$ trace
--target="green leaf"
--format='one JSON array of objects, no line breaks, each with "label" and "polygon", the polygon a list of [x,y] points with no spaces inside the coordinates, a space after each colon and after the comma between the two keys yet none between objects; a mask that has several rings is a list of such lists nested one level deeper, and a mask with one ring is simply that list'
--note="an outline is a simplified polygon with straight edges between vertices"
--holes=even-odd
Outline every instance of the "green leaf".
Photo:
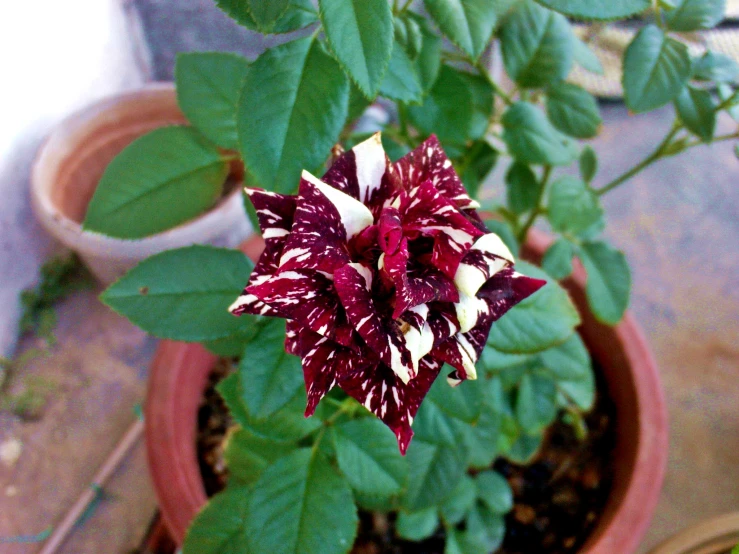
[{"label": "green leaf", "polygon": [[133,239],[143,238],[172,228],[205,212],[214,205],[220,196],[229,166],[216,147],[208,142],[193,128],[181,126],[157,128],[135,140],[116,156],[106,168],[89,205],[83,224],[84,230],[102,233],[116,238]]},{"label": "green leaf", "polygon": [[265,0],[216,0],[216,4],[234,20],[251,30],[267,33],[288,33],[305,27],[318,21],[318,15],[310,0],[289,0],[287,10],[270,26],[260,29],[250,11],[249,2],[257,2],[266,3]]},{"label": "green leaf", "polygon": [[628,108],[635,113],[646,112],[665,105],[677,96],[689,79],[691,72],[691,63],[687,47],[682,43],[665,35],[657,26],[650,24],[643,28],[625,50],[623,81],[625,101]]},{"label": "green leaf", "polygon": [[623,253],[613,248],[605,242],[587,242],[581,246],[580,257],[587,273],[586,293],[590,307],[597,319],[609,325],[615,325],[621,320],[628,305],[631,283],[631,277],[628,264]]},{"label": "green leaf", "polygon": [[566,278],[571,274],[573,269],[572,260],[574,256],[574,248],[572,244],[565,239],[561,238],[551,245],[547,250],[542,260],[542,268],[551,276],[558,281]]},{"label": "green leaf", "polygon": [[429,92],[437,80],[441,66],[441,60],[442,42],[441,38],[429,30],[421,28],[423,40],[420,52],[415,62],[415,66],[418,74],[424,95]]},{"label": "green leaf", "polygon": [[462,71],[458,73],[466,83],[472,95],[473,105],[473,118],[470,129],[468,138],[474,140],[483,139],[488,129],[494,108],[494,92],[488,81],[480,75]]},{"label": "green leaf", "polygon": [[210,52],[208,53],[182,53],[177,56],[175,75],[177,98],[179,106],[187,118],[203,135],[216,144],[225,148],[238,149],[238,139],[236,125],[236,111],[241,90],[249,65],[245,58],[233,54]]},{"label": "green leaf", "polygon": [[443,444],[436,444],[425,442],[416,437],[411,443],[407,452],[407,461],[409,468],[409,480],[407,490],[403,500],[403,506],[411,512],[423,509],[438,504],[454,489],[465,474],[467,459],[467,452],[462,443],[453,448]]},{"label": "green leaf", "polygon": [[693,63],[693,78],[699,80],[708,81],[712,81],[720,83],[730,83],[735,82],[739,77],[739,64],[729,56],[719,53],[708,51],[700,58]]},{"label": "green leaf", "polygon": [[416,70],[416,65],[410,59],[402,47],[396,42],[393,47],[390,60],[389,66],[379,89],[380,94],[388,98],[406,103],[417,103],[421,101],[423,94],[420,78]]},{"label": "green leaf", "polygon": [[490,346],[500,351],[508,353],[534,353],[563,342],[573,334],[574,328],[580,324],[580,318],[576,309],[566,292],[557,283],[552,281],[542,270],[522,261],[518,261],[516,265],[518,270],[525,275],[549,281],[545,286],[513,308],[493,325],[488,340]]},{"label": "green leaf", "polygon": [[475,115],[475,100],[468,83],[460,71],[454,69],[447,65],[443,65],[438,78],[422,105],[409,107],[409,116],[412,123],[424,136],[435,133],[443,144],[463,145],[470,136]]},{"label": "green leaf", "polygon": [[235,421],[245,429],[249,430],[258,437],[281,442],[297,442],[321,427],[321,421],[317,418],[304,418],[304,412],[306,401],[306,395],[304,390],[300,390],[285,406],[266,419],[257,419],[249,414],[243,402],[243,391],[238,374],[233,373],[221,381],[216,388],[224,401]]},{"label": "green leaf", "polygon": [[495,552],[502,544],[506,532],[505,520],[502,516],[494,513],[482,504],[478,503],[469,515],[466,522],[466,530],[467,540],[463,540],[461,544],[468,544],[472,542],[473,548],[469,550],[469,554],[477,554],[481,552]]},{"label": "green leaf", "polygon": [[684,87],[678,96],[674,100],[676,110],[680,119],[687,129],[697,136],[704,142],[710,142],[713,138],[716,125],[716,115],[714,103],[710,92],[706,90],[689,87]]},{"label": "green leaf", "polygon": [[598,163],[597,156],[594,150],[591,146],[587,145],[582,150],[579,160],[579,165],[580,175],[584,182],[589,184],[593,180],[598,168]]},{"label": "green leaf", "polygon": [[429,13],[444,34],[453,42],[470,56],[473,61],[477,60],[489,42],[497,21],[497,12],[495,2],[488,0],[425,0],[425,5]]},{"label": "green leaf", "polygon": [[349,98],[347,122],[354,122],[361,117],[372,102],[368,100],[356,85],[352,82],[350,82],[350,91]]},{"label": "green leaf", "polygon": [[108,288],[100,297],[104,303],[146,331],[158,337],[184,341],[198,341],[211,340],[230,336],[244,325],[239,319],[231,315],[227,310],[243,289],[253,266],[252,262],[241,252],[204,246],[193,246],[163,252],[145,260]]},{"label": "green leaf", "polygon": [[597,196],[582,180],[569,175],[565,175],[554,181],[551,186],[548,203],[548,217],[553,229],[562,233],[580,234],[588,230],[602,219],[604,213]]},{"label": "green leaf", "polygon": [[252,20],[259,31],[265,33],[270,32],[280,18],[287,12],[289,5],[289,0],[271,0],[267,2],[260,0],[242,0]]},{"label": "green leaf", "polygon": [[558,131],[553,127],[544,114],[533,105],[527,102],[517,102],[505,112],[502,119],[503,128],[503,138],[511,154],[517,161],[534,164],[568,165],[576,159],[578,154],[577,145],[573,140]]},{"label": "green leaf", "polygon": [[522,87],[533,88],[542,87],[554,82],[564,80],[571,69],[574,51],[571,29],[565,17],[542,7],[531,0],[525,0],[516,6],[506,19],[500,31],[501,44],[504,64],[508,75]]},{"label": "green leaf", "polygon": [[286,441],[279,441],[259,436],[249,429],[238,429],[228,435],[224,452],[224,456],[229,472],[229,486],[234,483],[253,485],[267,467],[280,458],[295,450],[296,446]]},{"label": "green leaf", "polygon": [[219,356],[232,358],[241,356],[244,352],[245,346],[254,338],[261,324],[262,316],[242,315],[239,319],[243,325],[238,328],[234,334],[218,339],[203,342],[203,344],[208,350]]},{"label": "green leaf", "polygon": [[511,210],[519,214],[527,212],[531,210],[536,206],[539,194],[540,185],[538,180],[531,168],[527,165],[518,161],[514,161],[509,168],[506,174],[505,179],[507,195],[507,203]]},{"label": "green leaf", "polygon": [[431,536],[435,532],[439,525],[439,519],[436,506],[432,506],[423,510],[408,513],[403,511],[399,512],[396,522],[396,531],[399,537],[413,541],[420,541]]},{"label": "green leaf", "polygon": [[570,136],[583,139],[595,137],[603,123],[601,118],[597,102],[591,94],[580,87],[569,83],[558,83],[549,88],[547,92],[546,108],[549,119],[557,129]]},{"label": "green leaf", "polygon": [[536,434],[542,432],[555,419],[557,410],[556,400],[557,390],[554,381],[547,377],[526,373],[520,383],[516,400],[516,416],[521,426],[527,434]]},{"label": "green leaf", "polygon": [[327,38],[333,52],[341,65],[368,98],[375,97],[388,66],[393,48],[393,18],[390,4],[385,0],[319,0],[320,15]]},{"label": "green leaf", "polygon": [[513,506],[513,494],[510,486],[505,478],[495,471],[489,470],[478,473],[475,477],[475,481],[477,496],[490,511],[494,514],[503,515],[509,512]]},{"label": "green leaf", "polygon": [[440,509],[441,515],[447,525],[455,525],[463,520],[474,506],[477,496],[477,491],[474,480],[465,474],[456,487],[442,502]]},{"label": "green leaf", "polygon": [[[501,352],[495,349],[488,344],[484,347],[481,359],[484,367],[488,374],[496,374],[501,370],[509,368],[512,366],[517,366],[526,362],[531,358],[531,355],[525,354],[513,354]],[[498,382],[494,378],[491,383]]]},{"label": "green leaf", "polygon": [[735,91],[732,87],[726,84],[719,84],[717,88],[719,98],[723,104],[724,103],[728,102],[726,109],[727,113],[731,116],[734,121],[739,122],[739,91]]},{"label": "green leaf", "polygon": [[710,29],[716,26],[723,19],[726,6],[726,0],[675,0],[676,5],[675,9],[666,12],[666,21],[668,28],[674,31],[684,32],[695,31],[703,29]]},{"label": "green leaf", "polygon": [[338,425],[333,428],[333,439],[339,467],[352,487],[363,493],[389,496],[398,493],[406,482],[408,471],[408,465],[403,457],[399,453],[395,437],[383,423],[375,418],[363,418]]},{"label": "green leaf", "polygon": [[574,61],[584,69],[592,73],[599,75],[603,75],[605,73],[601,62],[597,55],[589,46],[573,33],[572,37]]},{"label": "green leaf", "polygon": [[579,334],[575,333],[564,343],[540,353],[541,362],[556,380],[557,388],[581,409],[586,411],[592,408],[595,398],[595,380],[590,356]]},{"label": "green leaf", "polygon": [[343,554],[349,550],[356,536],[358,520],[349,484],[324,456],[306,448],[282,458],[266,469],[252,490],[246,524],[249,547],[252,552],[267,552],[275,554],[312,554],[318,552],[325,554]]},{"label": "green leaf", "polygon": [[397,142],[388,135],[384,133],[381,138],[383,149],[393,163],[411,151],[407,145]]},{"label": "green leaf", "polygon": [[536,435],[520,434],[507,453],[505,457],[512,462],[522,465],[529,464],[539,451],[543,441],[543,435]]},{"label": "green leaf", "polygon": [[536,0],[541,4],[561,13],[578,19],[595,20],[607,20],[622,19],[642,12],[650,8],[651,4],[651,0],[610,0],[607,2],[593,2],[593,0]]},{"label": "green leaf", "polygon": [[257,419],[265,419],[288,403],[303,383],[303,377],[300,358],[287,353],[284,348],[285,334],[285,321],[277,318],[265,318],[245,354],[241,359],[238,372],[244,393],[243,402],[250,414]]},{"label": "green leaf", "polygon": [[348,110],[349,82],[339,66],[324,50],[320,43],[308,36],[267,50],[250,66],[240,100],[237,124],[241,152],[247,167],[261,185],[270,190],[285,193],[293,192],[297,187],[302,168],[313,168],[325,161],[344,124]]},{"label": "green leaf", "polygon": [[209,499],[207,503],[196,516],[188,529],[182,549],[183,554],[245,554],[247,546],[247,536],[245,525],[248,510],[249,492],[247,488],[242,486],[229,486],[228,488]]},{"label": "green leaf", "polygon": [[411,60],[415,61],[421,51],[423,42],[423,34],[420,24],[412,17],[407,13],[394,19],[395,37],[396,42],[401,45],[408,55]]},{"label": "green leaf", "polygon": [[[469,466],[476,468],[484,468],[488,467],[493,463],[498,451],[498,438],[500,434],[501,424],[501,415],[492,403],[486,401],[478,421],[469,428],[465,434],[465,441],[470,453]],[[490,379],[489,384],[497,383],[499,387],[499,381]]]},{"label": "green leaf", "polygon": [[474,142],[467,150],[463,159],[459,164],[461,171],[460,176],[467,191],[473,198],[477,197],[480,186],[497,162],[499,154],[497,150],[490,145],[486,140],[482,139]]}]

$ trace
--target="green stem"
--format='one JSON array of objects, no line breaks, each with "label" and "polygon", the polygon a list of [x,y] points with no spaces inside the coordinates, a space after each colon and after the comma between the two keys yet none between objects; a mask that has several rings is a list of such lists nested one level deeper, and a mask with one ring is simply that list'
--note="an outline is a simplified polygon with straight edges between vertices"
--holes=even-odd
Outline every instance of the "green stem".
[{"label": "green stem", "polygon": [[407,108],[405,104],[399,101],[397,104],[400,134],[405,140],[407,144],[410,143],[410,137],[408,129],[408,119]]},{"label": "green stem", "polygon": [[509,94],[504,90],[500,86],[492,77],[484,66],[481,61],[473,62],[474,67],[477,68],[480,73],[483,77],[488,83],[496,94],[509,106],[513,104],[513,100]]},{"label": "green stem", "polygon": [[406,12],[411,5],[413,1],[414,0],[407,0],[397,14],[400,15]]},{"label": "green stem", "polygon": [[661,7],[658,0],[653,0],[653,6],[655,17],[655,22],[660,28],[664,28],[664,22],[662,16]]},{"label": "green stem", "polygon": [[551,175],[552,167],[548,165],[546,165],[543,172],[535,206],[532,210],[531,213],[518,234],[518,239],[519,243],[523,243],[526,238],[528,232],[535,222],[537,218],[543,211],[543,201],[547,184]]},{"label": "green stem", "polygon": [[672,128],[663,140],[654,151],[640,162],[630,169],[601,188],[596,190],[595,194],[600,196],[610,191],[642,171],[663,156],[666,148],[671,142],[674,137],[682,128],[682,124],[675,122]]}]

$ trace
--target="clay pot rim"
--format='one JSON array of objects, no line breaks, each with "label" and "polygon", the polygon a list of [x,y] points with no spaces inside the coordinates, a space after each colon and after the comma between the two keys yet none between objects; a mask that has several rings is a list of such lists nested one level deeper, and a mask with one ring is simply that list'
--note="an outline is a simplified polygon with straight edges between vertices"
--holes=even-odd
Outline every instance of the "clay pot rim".
[{"label": "clay pot rim", "polygon": [[[218,359],[199,345],[162,341],[152,367],[145,409],[147,451],[151,476],[165,523],[177,542],[182,544],[189,522],[207,500],[196,459],[195,424],[190,430],[178,431],[176,420],[182,421],[187,414],[181,413],[175,419],[171,406],[184,396],[182,389],[175,395],[171,386],[186,381],[188,391],[203,392],[209,371]],[[667,412],[658,369],[634,318],[627,312],[623,320],[614,329],[628,361],[629,371],[635,385],[638,414],[636,455],[630,470],[630,476],[620,502],[604,521],[600,521],[580,552],[591,554],[629,554],[635,550],[645,533],[657,504],[667,464],[668,429]],[[526,245],[540,256],[552,242],[552,238],[533,229],[528,236]],[[584,289],[585,275],[583,267],[576,265],[572,278],[579,288]],[[193,378],[186,377],[197,364],[210,364],[207,371]],[[180,491],[174,492],[173,482],[179,483]],[[189,437],[189,444],[181,442],[185,434]],[[606,509],[617,501],[609,498]],[[190,421],[195,422],[196,407]]]},{"label": "clay pot rim", "polygon": [[739,543],[739,511],[704,520],[683,529],[650,551],[649,554],[718,554],[726,551]]},{"label": "clay pot rim", "polygon": [[[175,95],[175,85],[171,81],[146,84],[138,88],[105,97],[71,114],[62,120],[44,140],[36,156],[31,171],[31,203],[38,220],[47,231],[66,246],[84,254],[111,257],[123,260],[137,260],[162,250],[162,246],[168,244],[171,248],[208,240],[222,232],[223,223],[242,211],[242,186],[237,186],[203,214],[169,229],[140,239],[119,239],[82,229],[82,225],[65,214],[52,200],[51,192],[55,185],[60,168],[72,157],[83,159],[125,132],[109,131],[100,139],[84,146],[80,149],[70,148],[69,141],[76,145],[90,132],[84,128],[118,106],[147,97],[155,98],[161,95]],[[151,123],[131,124],[125,131],[151,128]],[[183,117],[181,124],[187,124]]]}]

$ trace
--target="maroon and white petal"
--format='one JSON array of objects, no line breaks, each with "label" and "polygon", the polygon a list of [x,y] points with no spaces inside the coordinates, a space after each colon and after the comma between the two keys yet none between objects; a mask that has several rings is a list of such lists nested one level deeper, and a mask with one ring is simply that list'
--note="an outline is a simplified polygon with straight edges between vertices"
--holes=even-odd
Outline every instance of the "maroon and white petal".
[{"label": "maroon and white petal", "polygon": [[397,192],[393,180],[389,174],[390,162],[383,149],[380,133],[376,133],[368,139],[354,146],[351,150],[341,155],[324,175],[321,180],[358,200],[368,207],[377,218],[381,210]]},{"label": "maroon and white petal", "polygon": [[403,219],[403,228],[406,235],[416,232],[434,239],[431,263],[453,280],[460,262],[477,238],[484,234],[468,220],[451,201],[441,195],[430,181],[424,181],[417,187],[400,196],[399,209]]},{"label": "maroon and white petal", "polygon": [[282,270],[258,285],[252,285],[247,288],[247,292],[281,313],[283,317],[293,319],[309,329],[321,335],[328,336],[336,328],[338,315],[337,306],[339,301],[332,280],[316,270],[295,269],[286,271]]},{"label": "maroon and white petal", "polygon": [[403,382],[407,382],[416,377],[418,368],[414,365],[412,355],[406,344],[405,337],[398,323],[387,317],[383,317],[377,308],[372,295],[372,274],[369,268],[360,264],[350,263],[334,272],[334,283],[349,321],[369,347],[376,352],[380,359],[396,373]]},{"label": "maroon and white petal", "polygon": [[296,208],[296,197],[276,193],[256,188],[244,188],[255,209],[262,235],[268,245],[273,239],[284,239],[291,229]]},{"label": "maroon and white petal", "polygon": [[459,381],[467,379],[476,379],[477,375],[475,364],[479,356],[476,352],[474,347],[463,333],[458,333],[431,351],[430,356],[439,360],[447,363],[456,369],[453,379]]},{"label": "maroon and white petal", "polygon": [[418,147],[392,165],[392,172],[403,184],[406,190],[419,186],[423,182],[428,180],[448,199],[452,201],[457,208],[464,209],[470,209],[479,208],[479,204],[468,195],[460,179],[456,173],[435,135],[432,135]]},{"label": "maroon and white petal", "polygon": [[533,294],[546,284],[545,280],[528,277],[517,272],[513,268],[509,267],[498,272],[479,289],[477,296],[488,301],[494,322],[514,306]]},{"label": "maroon and white petal", "polygon": [[421,304],[413,307],[401,315],[398,320],[401,326],[401,331],[403,332],[406,346],[411,353],[414,368],[418,368],[419,361],[433,349],[434,343],[434,334],[428,322],[429,312],[429,307],[425,304]]},{"label": "maroon and white petal", "polygon": [[395,307],[393,317],[397,317],[402,313],[415,306],[433,301],[446,302],[457,302],[459,298],[459,293],[453,281],[438,269],[428,266],[415,269],[403,274],[400,279],[395,281],[396,290]]},{"label": "maroon and white petal", "polygon": [[396,435],[401,453],[405,454],[413,434],[411,425],[420,405],[439,373],[442,364],[428,356],[420,360],[418,376],[407,383],[403,382],[393,370],[381,363],[374,367],[367,367],[339,379],[339,386],[384,422]]},{"label": "maroon and white petal", "polygon": [[434,337],[434,347],[438,346],[459,332],[460,326],[454,308],[451,304],[432,304],[427,322]]},{"label": "maroon and white petal", "polygon": [[510,251],[497,234],[493,233],[488,233],[477,239],[469,251],[465,255],[457,269],[454,279],[455,284],[460,291],[470,296],[474,296],[483,284],[499,271],[514,264],[514,259]]},{"label": "maroon and white petal", "polygon": [[278,311],[267,306],[257,298],[246,291],[249,286],[263,282],[276,272],[283,249],[292,226],[296,205],[296,197],[271,192],[256,188],[246,188],[245,190],[256,211],[259,223],[265,243],[265,248],[252,272],[248,283],[243,292],[229,308],[229,311],[235,315],[241,315],[245,313],[269,316],[282,316]]},{"label": "maroon and white petal", "polygon": [[300,182],[298,199],[293,225],[280,259],[279,264],[281,270],[299,269],[313,269],[332,274],[334,270],[350,261],[347,241],[373,223],[373,216],[365,206],[350,196],[322,182],[308,172],[304,171]]},{"label": "maroon and white petal", "polygon": [[292,319],[286,319],[286,328],[285,349],[287,353],[298,356],[301,356],[300,345],[300,333],[304,326]]},{"label": "maroon and white petal", "polygon": [[307,402],[305,417],[311,416],[322,398],[334,387],[342,376],[359,372],[363,370],[372,372],[372,366],[377,366],[377,360],[368,355],[343,347],[329,339],[304,328],[300,333],[299,347],[307,395]]},{"label": "maroon and white petal", "polygon": [[[433,355],[455,367],[456,371],[449,378],[450,383],[455,384],[460,380],[476,378],[475,364],[481,353],[493,323],[517,304],[541,288],[547,281],[526,277],[510,268],[506,268],[495,274],[478,292],[477,297],[471,297],[461,294],[465,302],[469,302],[466,313],[460,314],[460,304],[455,305],[460,321],[460,331],[432,352]],[[474,319],[474,324],[470,326],[471,319]]]}]

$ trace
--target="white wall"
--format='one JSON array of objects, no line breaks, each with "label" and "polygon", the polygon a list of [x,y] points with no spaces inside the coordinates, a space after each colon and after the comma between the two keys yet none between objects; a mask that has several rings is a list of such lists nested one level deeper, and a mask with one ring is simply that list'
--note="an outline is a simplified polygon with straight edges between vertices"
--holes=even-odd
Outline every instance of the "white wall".
[{"label": "white wall", "polygon": [[64,116],[92,101],[120,90],[137,87],[143,80],[143,68],[134,53],[138,47],[120,0],[37,0],[33,2],[3,2],[0,8],[0,164],[0,355],[10,356],[16,342],[19,311],[18,295],[21,290],[35,282],[39,267],[54,246],[36,223],[30,210],[28,179],[33,157],[45,135]]}]

